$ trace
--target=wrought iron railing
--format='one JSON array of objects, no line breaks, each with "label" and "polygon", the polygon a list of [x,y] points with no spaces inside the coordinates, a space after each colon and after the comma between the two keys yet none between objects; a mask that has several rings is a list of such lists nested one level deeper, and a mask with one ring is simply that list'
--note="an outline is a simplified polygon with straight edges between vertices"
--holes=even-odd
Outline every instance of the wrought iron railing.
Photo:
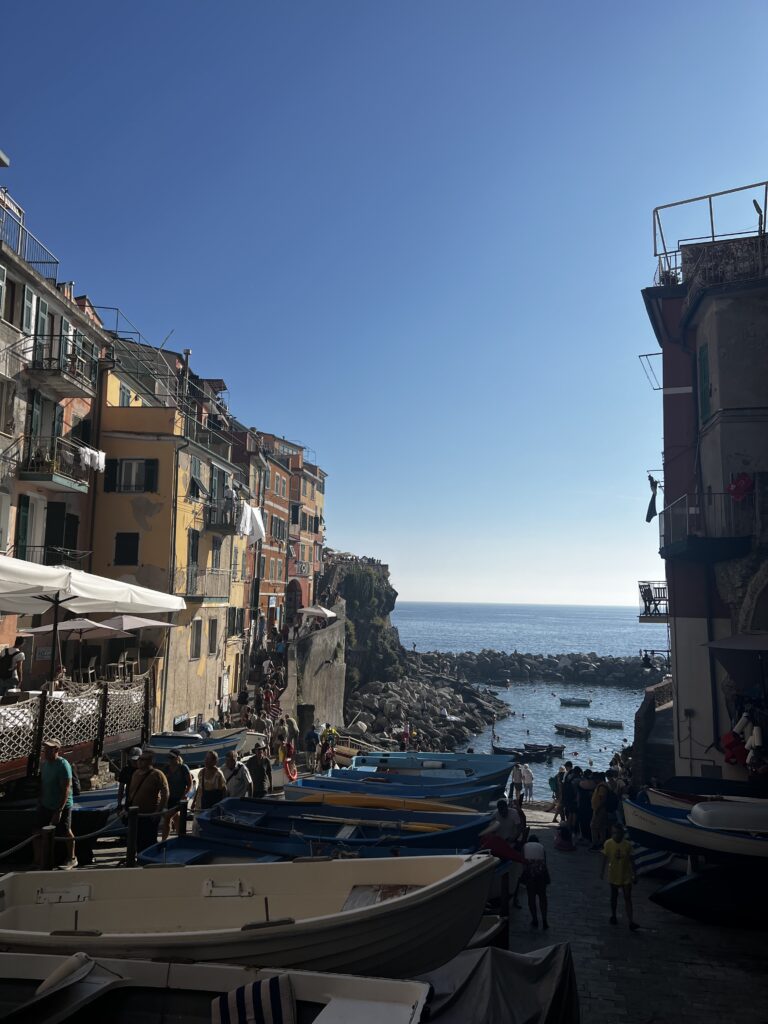
[{"label": "wrought iron railing", "polygon": [[205,510],[205,522],[206,528],[228,531],[234,533],[237,528],[241,512],[241,500],[234,498],[211,499],[207,504]]},{"label": "wrought iron railing", "polygon": [[91,553],[90,551],[66,548],[62,546],[42,545],[32,545],[21,543],[17,543],[6,553],[13,557],[38,564],[53,566],[63,565],[75,569],[83,569],[85,561]]},{"label": "wrought iron railing", "polygon": [[6,244],[42,276],[55,284],[58,276],[59,261],[21,222],[4,204],[0,201],[0,240]]},{"label": "wrought iron railing", "polygon": [[668,591],[666,581],[639,581],[638,585],[640,604],[640,616],[663,619],[668,615]]},{"label": "wrought iron railing", "polygon": [[87,483],[89,479],[90,465],[85,462],[83,455],[84,450],[81,446],[61,437],[25,435],[23,442],[23,454],[19,464],[19,472],[31,474],[57,474],[79,482]]},{"label": "wrought iron railing", "polygon": [[173,592],[189,597],[206,598],[229,598],[231,575],[229,570],[217,569],[202,569],[195,566],[177,568],[174,573]]},{"label": "wrought iron railing", "polygon": [[92,342],[76,330],[73,335],[49,334],[37,334],[24,336],[14,347],[20,358],[28,364],[31,369],[48,373],[64,374],[90,389],[95,389],[98,369],[98,349]]}]

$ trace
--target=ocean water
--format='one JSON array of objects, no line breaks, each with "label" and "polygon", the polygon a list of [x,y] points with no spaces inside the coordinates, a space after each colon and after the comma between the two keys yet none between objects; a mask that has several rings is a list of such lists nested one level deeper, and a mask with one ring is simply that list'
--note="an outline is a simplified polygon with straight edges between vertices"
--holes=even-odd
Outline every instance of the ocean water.
[{"label": "ocean water", "polygon": [[[565,606],[452,604],[399,602],[391,617],[404,646],[410,650],[415,642],[418,651],[479,651],[483,648],[534,654],[553,654],[579,652],[616,656],[636,656],[641,649],[665,650],[668,646],[666,627],[637,623],[637,608]],[[635,713],[642,700],[642,689],[535,681],[513,682],[509,688],[494,690],[516,715],[499,720],[495,728],[499,744],[521,748],[524,743],[566,743],[564,758],[530,766],[534,776],[534,796],[538,799],[549,798],[548,778],[565,759],[587,768],[604,769],[624,741],[632,742]],[[622,720],[623,731],[593,728],[589,741],[560,738],[553,727],[558,723],[587,726],[587,716]],[[471,742],[476,752],[490,752],[492,728],[488,728]],[[585,697],[591,700],[590,708],[561,708],[560,697]]]},{"label": "ocean water", "polygon": [[619,607],[398,602],[391,618],[405,647],[410,650],[415,642],[418,651],[479,651],[485,649],[536,654],[553,654],[579,652],[616,656],[637,655],[641,649],[665,650],[668,646],[666,626],[639,624],[637,607]]}]

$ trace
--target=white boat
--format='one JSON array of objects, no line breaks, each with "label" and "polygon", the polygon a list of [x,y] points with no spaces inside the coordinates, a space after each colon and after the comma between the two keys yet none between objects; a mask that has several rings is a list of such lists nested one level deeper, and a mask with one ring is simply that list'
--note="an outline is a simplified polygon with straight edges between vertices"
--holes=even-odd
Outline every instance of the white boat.
[{"label": "white boat", "polygon": [[[430,991],[429,985],[418,982],[296,971],[277,972],[242,966],[211,964],[186,964],[95,958],[78,952],[70,957],[10,953],[0,954],[0,1006],[16,1020],[44,1024],[95,1018],[101,1012],[111,1024],[147,1020],[148,1006],[164,1020],[182,1020],[187,1024],[209,1024],[215,1018],[219,996],[227,994],[227,1008],[233,1001],[236,1008],[240,989],[280,977],[279,993],[290,1005],[281,1004],[285,1019],[311,1019],[317,1024],[411,1024],[419,1021]],[[251,1007],[253,992],[246,989]],[[231,1019],[238,1020],[236,1010]]]},{"label": "white boat", "polygon": [[697,827],[735,832],[742,832],[757,835],[768,835],[768,801],[763,800],[750,803],[738,803],[723,801],[710,801],[697,803],[690,811],[687,818]]},{"label": "white boat", "polygon": [[[768,859],[768,837],[756,836],[740,832],[704,827],[689,820],[689,809],[644,806],[624,798],[622,803],[625,821],[632,841],[651,849],[660,849],[689,856],[700,856],[718,862],[753,862]],[[722,807],[727,805],[713,802],[697,805],[703,807]],[[747,805],[740,804],[733,806],[742,807]]]},{"label": "white boat", "polygon": [[70,954],[76,952],[121,958],[195,960],[397,977],[412,976],[444,963],[467,945],[480,923],[496,862],[489,854],[363,859],[354,862],[313,859],[294,863],[210,865],[176,867],[15,873],[4,876],[0,898],[0,947],[15,952]]},{"label": "white boat", "polygon": [[664,807],[690,811],[693,806],[702,803],[735,803],[739,804],[766,803],[766,801],[756,797],[718,796],[671,792],[650,787],[643,791],[651,807]]}]

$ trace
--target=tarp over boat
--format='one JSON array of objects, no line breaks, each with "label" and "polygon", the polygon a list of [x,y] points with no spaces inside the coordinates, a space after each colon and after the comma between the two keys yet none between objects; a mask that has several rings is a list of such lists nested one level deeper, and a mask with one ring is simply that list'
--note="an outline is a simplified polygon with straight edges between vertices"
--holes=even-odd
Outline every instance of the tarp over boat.
[{"label": "tarp over boat", "polygon": [[523,954],[492,948],[464,951],[440,968],[414,979],[431,984],[434,992],[430,1005],[430,1021],[442,1024],[544,1024],[578,1024],[580,1018],[578,994],[572,955],[568,944],[564,943]]}]

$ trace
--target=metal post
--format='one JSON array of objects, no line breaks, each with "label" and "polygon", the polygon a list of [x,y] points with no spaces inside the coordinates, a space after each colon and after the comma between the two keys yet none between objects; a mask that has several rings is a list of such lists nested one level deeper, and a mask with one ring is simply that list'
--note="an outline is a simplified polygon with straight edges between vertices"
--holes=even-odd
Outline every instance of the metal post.
[{"label": "metal post", "polygon": [[179,801],[179,812],[177,832],[179,837],[183,837],[187,835],[189,805],[186,798]]},{"label": "metal post", "polygon": [[96,767],[99,759],[103,754],[106,729],[106,722],[109,696],[108,683],[104,682],[103,688],[99,718],[97,729],[97,736],[94,747],[94,770]]},{"label": "metal post", "polygon": [[136,866],[137,860],[137,839],[139,808],[133,806],[128,809],[127,826],[126,861],[127,867],[132,867]]},{"label": "metal post", "polygon": [[55,866],[55,844],[54,839],[56,830],[56,826],[52,825],[42,826],[41,835],[41,864],[43,870],[53,870]]},{"label": "metal post", "polygon": [[33,743],[33,747],[28,760],[28,775],[36,775],[39,769],[41,750],[45,732],[45,723],[47,703],[49,695],[47,691],[43,690],[40,695],[39,699],[38,718]]},{"label": "metal post", "polygon": [[60,600],[58,593],[53,602],[53,610],[54,614],[53,619],[52,629],[50,669],[50,680],[51,690],[53,690],[56,673],[56,658],[58,639],[58,633]]},{"label": "metal post", "polygon": [[150,681],[148,675],[143,682],[143,693],[144,705],[142,719],[142,745],[150,742],[151,730],[150,719],[151,715],[150,700]]}]

